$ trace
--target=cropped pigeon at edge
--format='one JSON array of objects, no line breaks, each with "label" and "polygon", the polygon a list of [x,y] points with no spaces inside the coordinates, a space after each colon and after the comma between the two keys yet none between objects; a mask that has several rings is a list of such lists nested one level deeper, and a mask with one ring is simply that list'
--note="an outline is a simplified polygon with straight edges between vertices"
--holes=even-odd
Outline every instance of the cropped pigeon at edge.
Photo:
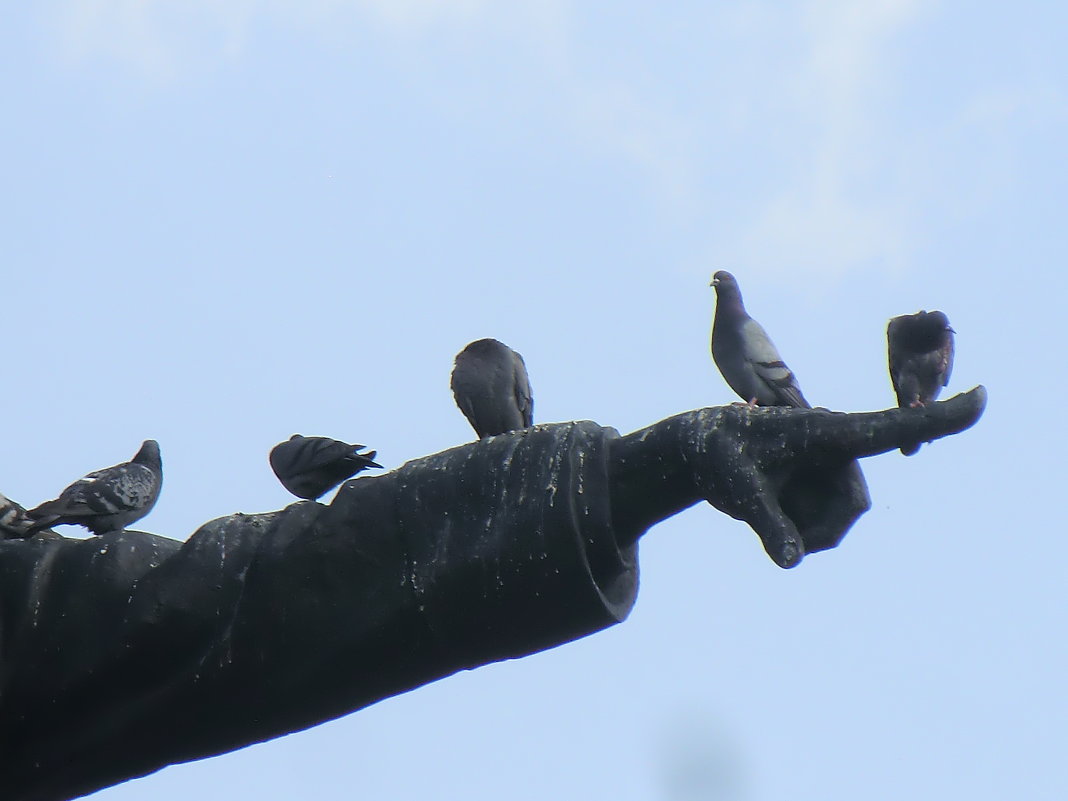
[{"label": "cropped pigeon at edge", "polygon": [[33,522],[28,513],[21,505],[0,494],[0,539],[12,539],[25,537],[32,532]]},{"label": "cropped pigeon at edge", "polygon": [[92,472],[65,488],[56,499],[44,502],[26,513],[35,522],[26,533],[27,537],[40,530],[63,524],[81,525],[97,535],[120,531],[149,514],[158,499],[162,483],[162,465],[159,444],[154,440],[146,440],[131,461]]},{"label": "cropped pigeon at edge", "polygon": [[367,468],[382,468],[373,460],[377,452],[372,450],[362,454],[358,452],[365,445],[348,443],[325,437],[310,437],[294,434],[290,439],[278,444],[270,451],[269,462],[276,476],[285,489],[297,497],[307,500],[315,500],[347,479]]},{"label": "cropped pigeon at edge", "polygon": [[480,438],[531,427],[533,423],[533,396],[524,360],[521,355],[496,339],[486,338],[469,343],[456,357],[450,383],[456,403]]},{"label": "cropped pigeon at edge", "polygon": [[[943,387],[947,385],[952,371],[955,344],[954,337],[955,331],[942,311],[921,311],[914,314],[895,317],[890,320],[887,327],[888,357],[890,378],[900,407],[909,408],[924,406],[936,400]],[[920,442],[901,447],[901,452],[908,457],[918,451]]]},{"label": "cropped pigeon at edge", "polygon": [[716,288],[717,298],[711,341],[712,356],[723,377],[731,388],[748,403],[763,406],[812,407],[804,397],[793,373],[786,365],[764,328],[746,312],[738,284],[733,275],[725,271],[717,271],[710,285]]}]

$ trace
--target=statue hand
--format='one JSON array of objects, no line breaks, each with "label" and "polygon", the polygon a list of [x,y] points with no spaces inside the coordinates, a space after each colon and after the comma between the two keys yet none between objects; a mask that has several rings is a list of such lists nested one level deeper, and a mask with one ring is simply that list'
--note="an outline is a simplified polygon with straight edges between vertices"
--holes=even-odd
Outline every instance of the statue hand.
[{"label": "statue hand", "polygon": [[932,440],[964,430],[976,422],[986,406],[986,390],[981,386],[951,399],[919,408],[896,408],[870,413],[847,413],[779,407],[751,409],[741,405],[708,408],[696,412],[696,447],[684,456],[690,463],[699,494],[717,509],[748,524],[758,533],[769,556],[783,569],[797,565],[806,553],[835,547],[855,520],[871,506],[866,485],[856,459],[889,451],[905,443]]}]

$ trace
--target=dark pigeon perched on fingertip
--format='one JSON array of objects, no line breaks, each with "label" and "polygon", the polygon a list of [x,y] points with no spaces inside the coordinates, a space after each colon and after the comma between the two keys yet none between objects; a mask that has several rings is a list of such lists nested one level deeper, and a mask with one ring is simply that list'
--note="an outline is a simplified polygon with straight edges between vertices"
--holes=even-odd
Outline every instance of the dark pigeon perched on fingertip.
[{"label": "dark pigeon perched on fingertip", "polygon": [[131,461],[89,473],[62,491],[58,498],[41,504],[26,513],[34,522],[24,536],[29,536],[40,530],[63,524],[82,525],[97,535],[120,531],[148,514],[157,502],[162,483],[162,466],[159,445],[155,440],[146,440]]},{"label": "dark pigeon perched on fingertip", "polygon": [[366,446],[359,444],[351,444],[325,437],[310,437],[294,434],[290,439],[275,446],[269,454],[269,461],[273,471],[285,489],[297,497],[308,500],[315,500],[347,479],[367,468],[382,468],[373,460],[377,451],[358,452]]},{"label": "dark pigeon perched on fingertip", "polygon": [[717,301],[711,343],[713,359],[729,386],[750,405],[812,408],[801,391],[794,375],[783,361],[774,344],[762,326],[747,314],[736,279],[730,272],[719,271],[714,274],[711,284],[717,291]]},{"label": "dark pigeon perched on fingertip", "polygon": [[480,438],[531,427],[533,423],[533,398],[525,363],[521,355],[496,339],[487,338],[474,341],[466,346],[456,357],[451,379],[451,386],[456,403]]},{"label": "dark pigeon perched on fingertip", "polygon": [[[905,408],[921,407],[936,400],[942,388],[947,385],[952,371],[954,355],[954,329],[950,326],[947,316],[941,311],[921,311],[914,314],[895,317],[889,321],[887,329],[889,371],[899,406]],[[906,457],[915,454],[921,445],[917,442],[904,446],[900,450]]]}]

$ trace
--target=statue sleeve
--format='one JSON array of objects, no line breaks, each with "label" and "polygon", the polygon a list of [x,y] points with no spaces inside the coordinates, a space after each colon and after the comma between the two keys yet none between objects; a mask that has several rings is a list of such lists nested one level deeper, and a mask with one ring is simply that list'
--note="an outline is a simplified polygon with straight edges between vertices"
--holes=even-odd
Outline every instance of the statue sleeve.
[{"label": "statue sleeve", "polygon": [[231,516],[206,524],[185,543],[135,532],[81,540],[0,541],[0,797],[22,801],[66,799],[180,762],[210,756],[314,725],[464,669],[536,652],[600,630],[627,617],[637,592],[636,545],[619,548],[611,524],[607,448],[616,431],[587,422],[544,426],[463,446],[408,463],[387,475],[347,482],[329,506],[304,502],[271,514]]}]

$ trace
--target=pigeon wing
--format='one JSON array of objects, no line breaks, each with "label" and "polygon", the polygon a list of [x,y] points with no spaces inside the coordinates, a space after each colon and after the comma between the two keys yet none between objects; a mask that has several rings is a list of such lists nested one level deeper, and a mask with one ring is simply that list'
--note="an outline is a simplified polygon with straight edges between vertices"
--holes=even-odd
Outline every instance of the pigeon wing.
[{"label": "pigeon wing", "polygon": [[514,391],[516,404],[523,422],[523,428],[529,428],[533,423],[533,397],[528,375],[523,358],[518,352],[513,351],[514,363]]},{"label": "pigeon wing", "polygon": [[892,385],[898,400],[898,405],[903,407],[907,406],[914,400],[915,388],[910,389],[904,385],[909,382],[910,374],[914,372],[914,367],[910,365],[910,355],[905,345],[907,330],[912,316],[893,317],[889,322],[887,329],[889,371]]},{"label": "pigeon wing", "polygon": [[364,446],[360,445],[350,445],[344,442],[324,437],[307,437],[302,442],[302,448],[298,456],[294,461],[294,466],[299,470],[312,470],[330,465],[345,459]]},{"label": "pigeon wing", "polygon": [[944,370],[942,377],[942,386],[948,386],[954,363],[955,349],[954,334],[948,331],[945,345],[943,346]]},{"label": "pigeon wing", "polygon": [[902,394],[899,384],[899,375],[903,366],[903,361],[898,340],[900,335],[900,327],[901,323],[899,318],[892,318],[889,322],[887,328],[887,343],[888,365],[892,385],[898,400],[899,406],[903,405]]},{"label": "pigeon wing", "polygon": [[803,408],[810,408],[809,404],[802,394],[793,373],[784,362],[773,342],[758,322],[750,318],[744,322],[741,332],[741,341],[745,362],[750,365],[759,381],[765,385],[780,399],[788,405]]},{"label": "pigeon wing", "polygon": [[11,538],[20,538],[25,536],[32,530],[34,522],[25,509],[19,504],[0,494],[0,539]]},{"label": "pigeon wing", "polygon": [[93,472],[66,488],[57,499],[40,505],[33,512],[34,517],[41,518],[46,515],[65,517],[104,515],[140,510],[150,501],[159,483],[155,473],[144,465],[128,463]]},{"label": "pigeon wing", "polygon": [[479,437],[483,436],[482,429],[478,426],[475,408],[472,396],[461,392],[456,392],[455,397],[457,405],[471,426],[475,429],[476,433]]}]

